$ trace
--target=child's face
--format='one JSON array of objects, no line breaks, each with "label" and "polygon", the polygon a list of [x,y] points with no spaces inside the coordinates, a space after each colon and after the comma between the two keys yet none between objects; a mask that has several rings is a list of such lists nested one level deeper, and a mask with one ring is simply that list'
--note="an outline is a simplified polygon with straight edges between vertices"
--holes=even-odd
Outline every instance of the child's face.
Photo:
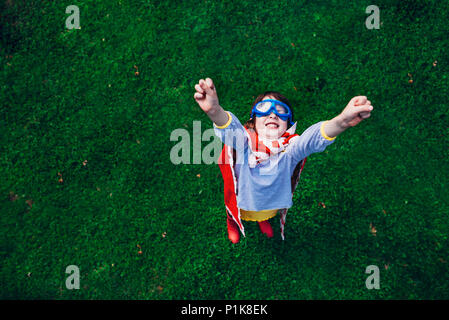
[{"label": "child's face", "polygon": [[[255,117],[255,126],[257,134],[262,138],[271,139],[277,139],[283,135],[287,129],[287,121],[280,119],[277,115],[272,112],[270,115],[262,117]],[[268,99],[277,99],[269,94],[263,98],[263,100]]]}]

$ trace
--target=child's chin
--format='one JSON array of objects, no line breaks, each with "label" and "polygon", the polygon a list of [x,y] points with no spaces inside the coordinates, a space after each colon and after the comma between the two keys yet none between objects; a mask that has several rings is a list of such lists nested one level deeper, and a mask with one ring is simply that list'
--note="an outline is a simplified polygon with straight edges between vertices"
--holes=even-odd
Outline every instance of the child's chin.
[{"label": "child's chin", "polygon": [[268,128],[261,132],[261,136],[267,139],[278,139],[282,134],[279,129],[272,129]]}]

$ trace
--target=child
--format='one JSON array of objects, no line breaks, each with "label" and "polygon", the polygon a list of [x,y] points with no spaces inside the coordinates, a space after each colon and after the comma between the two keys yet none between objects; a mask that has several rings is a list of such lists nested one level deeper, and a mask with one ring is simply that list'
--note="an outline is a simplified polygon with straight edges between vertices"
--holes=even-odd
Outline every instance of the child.
[{"label": "child", "polygon": [[244,235],[244,230],[240,220],[257,221],[262,232],[269,237],[273,237],[273,231],[268,220],[280,212],[281,218],[281,234],[283,239],[283,225],[287,211],[292,205],[292,195],[307,156],[313,153],[321,152],[335,140],[336,136],[348,128],[354,126],[369,117],[373,108],[365,96],[354,97],[339,115],[329,121],[321,121],[311,126],[300,135],[294,134],[297,125],[293,121],[293,114],[288,100],[279,93],[270,91],[258,96],[251,111],[251,118],[243,126],[232,112],[223,110],[219,103],[215,87],[211,79],[201,80],[195,86],[196,91],[194,98],[201,108],[213,122],[215,133],[225,144],[221,157],[225,162],[222,169],[223,178],[225,182],[225,199],[227,215],[228,236],[232,243],[238,243],[240,238],[239,229]]}]

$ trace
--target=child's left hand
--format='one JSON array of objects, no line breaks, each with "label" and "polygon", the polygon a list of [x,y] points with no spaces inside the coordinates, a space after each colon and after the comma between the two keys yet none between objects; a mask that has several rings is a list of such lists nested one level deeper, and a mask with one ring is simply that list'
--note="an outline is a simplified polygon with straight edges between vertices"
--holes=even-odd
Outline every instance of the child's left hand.
[{"label": "child's left hand", "polygon": [[358,124],[363,120],[369,118],[373,109],[370,102],[366,96],[357,96],[353,97],[345,108],[341,113],[339,117],[341,122],[341,126],[345,128],[356,126]]}]

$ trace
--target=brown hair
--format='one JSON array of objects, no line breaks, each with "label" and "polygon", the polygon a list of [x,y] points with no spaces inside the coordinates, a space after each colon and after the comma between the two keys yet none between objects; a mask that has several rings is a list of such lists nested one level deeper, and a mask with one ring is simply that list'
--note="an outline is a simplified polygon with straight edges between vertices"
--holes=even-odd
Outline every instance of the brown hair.
[{"label": "brown hair", "polygon": [[[251,112],[252,111],[252,109],[256,104],[264,99],[264,97],[269,96],[273,96],[275,99],[280,101],[288,105],[292,113],[292,123],[294,123],[293,116],[293,110],[290,103],[287,98],[280,93],[275,91],[267,91],[262,94],[258,95],[253,104],[251,108]],[[255,130],[255,117],[253,117],[248,120],[244,125],[245,128]],[[287,129],[291,127],[290,123],[287,124]]]}]

